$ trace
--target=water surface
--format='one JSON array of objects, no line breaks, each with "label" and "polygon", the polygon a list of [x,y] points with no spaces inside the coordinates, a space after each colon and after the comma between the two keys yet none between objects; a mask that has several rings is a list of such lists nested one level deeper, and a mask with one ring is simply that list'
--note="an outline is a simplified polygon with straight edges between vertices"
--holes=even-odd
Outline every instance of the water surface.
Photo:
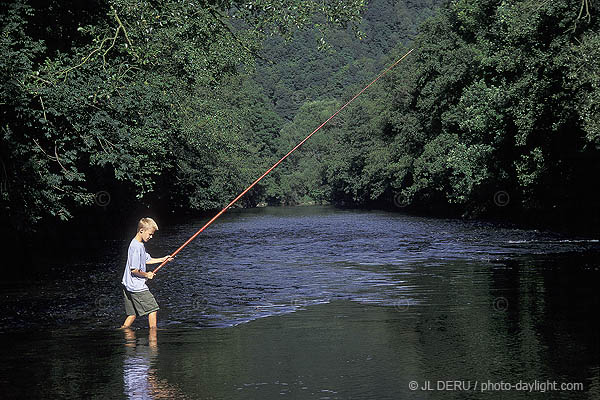
[{"label": "water surface", "polygon": [[[461,220],[424,218],[379,211],[350,211],[321,207],[259,209],[229,212],[199,236],[148,284],[160,305],[158,333],[150,334],[145,319],[137,319],[134,331],[115,331],[125,317],[119,287],[128,242],[106,239],[105,249],[81,261],[48,265],[45,273],[27,280],[2,284],[0,337],[5,345],[0,366],[0,386],[9,398],[188,398],[192,399],[273,398],[391,399],[404,398],[598,398],[600,387],[600,335],[595,321],[600,299],[597,288],[600,245],[597,240]],[[146,248],[155,257],[172,252],[206,221],[195,220],[173,226],[163,226]],[[481,393],[482,383],[553,382],[583,384],[583,390],[527,391],[509,390]],[[448,381],[462,383],[461,390],[448,390]],[[416,392],[410,389],[411,382],[419,383]]]}]

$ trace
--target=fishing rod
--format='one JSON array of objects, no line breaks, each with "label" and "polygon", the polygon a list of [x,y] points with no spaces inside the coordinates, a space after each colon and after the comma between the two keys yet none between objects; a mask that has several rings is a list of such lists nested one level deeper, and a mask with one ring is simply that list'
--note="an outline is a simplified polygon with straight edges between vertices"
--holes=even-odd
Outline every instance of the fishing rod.
[{"label": "fishing rod", "polygon": [[[405,55],[400,58],[376,77],[374,80],[367,85],[333,114],[324,122],[320,125],[311,133],[294,147],[278,161],[274,164],[250,185],[233,200],[213,217],[193,235],[168,257],[173,257],[177,254],[192,241],[202,232],[225,212],[251,189],[290,155],[301,146],[325,125],[338,114],[357,98],[372,85],[415,50],[411,48]],[[156,268],[152,271],[155,275],[158,271],[170,260],[168,259],[164,261]]]}]

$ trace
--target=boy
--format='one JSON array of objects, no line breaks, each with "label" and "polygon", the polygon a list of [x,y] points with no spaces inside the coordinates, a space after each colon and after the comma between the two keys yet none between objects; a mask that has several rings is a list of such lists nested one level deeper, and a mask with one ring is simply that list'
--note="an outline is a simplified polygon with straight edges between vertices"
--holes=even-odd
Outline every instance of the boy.
[{"label": "boy", "polygon": [[167,256],[160,258],[152,258],[145,250],[144,243],[150,240],[158,227],[155,221],[150,218],[142,218],[138,224],[136,236],[132,240],[129,245],[127,262],[125,268],[122,280],[125,306],[127,317],[121,328],[129,328],[137,316],[141,316],[148,315],[149,329],[155,329],[157,325],[157,311],[159,308],[157,303],[146,284],[146,279],[153,279],[154,275],[153,272],[146,272],[146,264],[150,264],[161,263],[166,260],[170,261],[173,257]]}]

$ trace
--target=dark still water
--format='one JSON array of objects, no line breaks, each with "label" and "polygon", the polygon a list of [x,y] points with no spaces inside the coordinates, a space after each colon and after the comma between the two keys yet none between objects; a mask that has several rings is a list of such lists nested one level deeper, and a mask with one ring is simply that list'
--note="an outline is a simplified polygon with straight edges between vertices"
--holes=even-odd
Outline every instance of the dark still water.
[{"label": "dark still water", "polygon": [[[471,222],[425,218],[385,212],[345,211],[324,207],[264,208],[229,212],[199,236],[148,283],[161,308],[158,315],[158,333],[148,332],[146,318],[136,320],[133,330],[117,331],[125,316],[119,287],[129,240],[105,240],[105,250],[73,262],[47,265],[45,272],[22,281],[1,282],[0,327],[0,398],[193,399],[346,399],[529,398],[600,399],[600,331],[598,327],[600,244],[597,240]],[[163,226],[146,248],[155,258],[172,252],[206,221],[197,220],[175,226]]]}]

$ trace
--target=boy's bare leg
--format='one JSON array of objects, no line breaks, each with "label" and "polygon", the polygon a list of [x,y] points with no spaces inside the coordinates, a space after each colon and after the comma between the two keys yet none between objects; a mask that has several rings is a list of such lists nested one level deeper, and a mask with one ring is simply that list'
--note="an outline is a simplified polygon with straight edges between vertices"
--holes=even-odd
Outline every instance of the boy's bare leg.
[{"label": "boy's bare leg", "polygon": [[120,327],[121,329],[128,328],[131,326],[134,321],[136,317],[135,315],[129,315],[126,319],[122,326]]},{"label": "boy's bare leg", "polygon": [[135,331],[130,328],[123,328],[122,331],[124,332],[125,340],[126,338],[125,346],[135,348],[136,346],[136,336]]},{"label": "boy's bare leg", "polygon": [[157,328],[157,312],[155,311],[148,314],[149,329],[153,329]]},{"label": "boy's bare leg", "polygon": [[149,346],[152,350],[156,350],[157,348],[157,329],[149,329],[149,334],[148,338],[149,342]]}]

